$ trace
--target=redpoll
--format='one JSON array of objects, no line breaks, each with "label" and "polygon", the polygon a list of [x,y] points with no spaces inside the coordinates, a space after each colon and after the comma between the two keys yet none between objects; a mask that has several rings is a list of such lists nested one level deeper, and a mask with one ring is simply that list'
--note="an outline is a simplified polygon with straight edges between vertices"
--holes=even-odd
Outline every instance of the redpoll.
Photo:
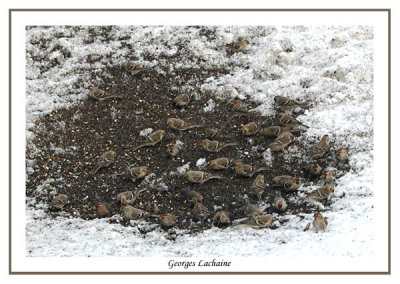
[{"label": "redpoll", "polygon": [[240,40],[233,44],[229,45],[227,45],[227,47],[232,49],[233,52],[237,52],[242,51],[250,44],[248,40]]},{"label": "redpoll", "polygon": [[59,194],[55,196],[54,196],[52,200],[49,205],[49,209],[54,211],[58,210],[62,210],[66,203],[67,205],[68,201],[68,196],[65,194]]},{"label": "redpoll", "polygon": [[149,213],[145,212],[142,210],[129,205],[123,205],[123,207],[121,208],[123,212],[122,211],[122,216],[129,220],[136,220],[149,216]]},{"label": "redpoll", "polygon": [[227,169],[230,165],[230,159],[226,158],[216,158],[218,159],[211,160],[208,165],[208,168],[212,170],[218,170]]},{"label": "redpoll", "polygon": [[314,214],[314,218],[313,223],[314,228],[318,231],[318,230],[323,231],[325,230],[328,224],[327,218],[322,216],[322,214],[318,212]]},{"label": "redpoll", "polygon": [[161,221],[161,225],[165,227],[171,227],[175,225],[176,223],[176,217],[174,215],[170,214],[167,214],[165,213],[160,216]]},{"label": "redpoll", "polygon": [[234,99],[233,107],[232,107],[234,111],[239,112],[243,112],[247,111],[247,109],[245,105],[240,99],[236,99],[235,101]]},{"label": "redpoll", "polygon": [[336,154],[336,156],[337,160],[342,161],[344,161],[348,159],[348,155],[347,151],[341,148],[337,150],[335,154]]},{"label": "redpoll", "polygon": [[198,201],[194,206],[193,209],[193,213],[196,218],[201,219],[202,222],[210,215],[209,212],[208,208],[204,205],[203,206],[202,202]]},{"label": "redpoll", "polygon": [[328,199],[330,195],[334,193],[334,186],[330,184],[328,184],[315,190],[310,193],[304,198],[301,200],[313,200],[319,202],[320,202],[325,199]]},{"label": "redpoll", "polygon": [[320,167],[319,164],[315,163],[311,165],[310,164],[309,170],[310,174],[314,176],[319,175],[321,173],[322,169],[321,165]]},{"label": "redpoll", "polygon": [[308,156],[309,159],[318,158],[316,157],[321,157],[326,153],[330,146],[330,140],[328,135],[324,135],[319,143],[313,148]]},{"label": "redpoll", "polygon": [[269,126],[271,127],[263,128],[260,132],[261,134],[268,137],[277,136],[283,131],[283,128],[280,126]]},{"label": "redpoll", "polygon": [[205,136],[210,138],[214,137],[218,134],[218,130],[216,129],[210,128],[206,128],[205,131]]},{"label": "redpoll", "polygon": [[203,198],[201,194],[195,191],[191,190],[186,190],[187,198],[189,202],[193,204],[197,204],[198,202],[202,202]]},{"label": "redpoll", "polygon": [[95,207],[97,214],[97,215],[101,217],[106,216],[110,214],[110,209],[111,209],[110,205],[106,204],[107,203],[102,203],[98,202]]},{"label": "redpoll", "polygon": [[241,132],[243,136],[248,136],[256,134],[259,131],[261,124],[257,122],[250,122],[242,127]]},{"label": "redpoll", "polygon": [[177,145],[172,144],[170,145],[169,145],[167,150],[168,154],[172,156],[173,157],[177,156],[179,153],[179,149],[175,146]]},{"label": "redpoll", "polygon": [[294,135],[290,132],[285,131],[280,134],[279,135],[279,136],[267,147],[271,149],[271,151],[281,151],[287,146],[294,140]]},{"label": "redpoll", "polygon": [[166,133],[164,130],[159,130],[155,131],[146,137],[148,141],[147,141],[143,143],[136,147],[133,151],[135,151],[143,147],[152,146],[153,146],[162,140]]},{"label": "redpoll", "polygon": [[287,191],[293,191],[298,189],[302,184],[303,183],[301,178],[299,177],[294,177],[285,175],[283,176],[277,176],[272,179],[273,183],[278,186],[283,187],[284,190]]},{"label": "redpoll", "polygon": [[269,168],[265,167],[256,168],[250,165],[244,163],[240,161],[234,161],[233,164],[235,172],[240,176],[251,177],[256,173],[260,171],[269,170],[267,169]]},{"label": "redpoll", "polygon": [[230,222],[230,220],[229,213],[225,211],[220,211],[215,214],[213,219],[216,224],[219,225],[224,225]]},{"label": "redpoll", "polygon": [[176,96],[173,101],[176,106],[181,107],[188,105],[189,101],[190,103],[190,99],[189,95],[185,94],[179,94],[181,95]]},{"label": "redpoll", "polygon": [[251,188],[252,192],[256,195],[259,201],[262,199],[262,194],[264,191],[264,187],[265,189],[266,184],[264,180],[264,175],[259,173],[253,182],[251,186]]},{"label": "redpoll", "polygon": [[120,95],[108,93],[103,90],[97,88],[93,86],[90,86],[88,87],[90,92],[89,95],[96,100],[101,101],[106,100],[112,98],[121,98],[122,96]]},{"label": "redpoll", "polygon": [[245,210],[245,214],[249,217],[254,219],[258,216],[263,214],[262,210],[255,205],[251,204],[247,204],[244,209]]},{"label": "redpoll", "polygon": [[117,198],[116,196],[117,201],[121,203],[122,205],[131,204],[136,200],[140,193],[147,190],[147,188],[145,188],[134,192],[132,191],[128,191],[117,194]]},{"label": "redpoll", "polygon": [[114,163],[116,157],[116,153],[115,152],[111,150],[106,152],[101,155],[99,161],[96,166],[97,167],[93,170],[93,174],[94,174],[100,169],[104,167],[107,167],[113,163]]},{"label": "redpoll", "polygon": [[203,139],[200,143],[200,144],[206,151],[211,152],[215,152],[213,153],[219,152],[225,147],[237,145],[237,143],[224,143],[217,141],[212,141],[207,139]]},{"label": "redpoll", "polygon": [[220,179],[223,177],[208,174],[204,172],[200,171],[194,171],[188,170],[184,175],[184,179],[187,181],[194,183],[201,183],[201,184],[211,179]]},{"label": "redpoll", "polygon": [[268,226],[272,224],[275,220],[275,218],[271,215],[265,215],[261,214],[263,215],[259,215],[254,218],[254,221],[257,226],[262,227]]},{"label": "redpoll", "polygon": [[147,205],[145,210],[147,211],[145,212],[151,213],[149,214],[155,215],[159,214],[160,211],[158,205],[154,203],[151,203]]},{"label": "redpoll", "polygon": [[288,110],[295,107],[299,106],[301,105],[297,103],[292,100],[289,99],[281,96],[275,96],[274,98],[275,104]]},{"label": "redpoll", "polygon": [[148,69],[143,67],[138,64],[130,62],[125,62],[121,64],[122,69],[123,69],[129,72],[133,76],[139,73]]},{"label": "redpoll", "polygon": [[273,202],[273,207],[277,210],[281,212],[282,212],[286,211],[287,207],[287,204],[284,198],[282,197],[276,197]]},{"label": "redpoll", "polygon": [[324,171],[321,176],[324,181],[328,183],[332,183],[335,180],[336,176],[335,172],[331,171]]},{"label": "redpoll", "polygon": [[203,127],[203,125],[193,124],[188,124],[183,121],[183,120],[175,118],[169,118],[166,123],[167,126],[175,130],[183,131],[194,128]]},{"label": "redpoll", "polygon": [[143,178],[148,174],[150,173],[150,168],[149,168],[145,166],[133,167],[133,165],[130,165],[128,168],[128,177],[134,182],[139,179]]},{"label": "redpoll", "polygon": [[303,126],[307,128],[309,127],[305,125],[300,122],[293,117],[287,114],[282,112],[277,112],[279,113],[276,113],[275,117],[278,122],[285,125],[290,124],[291,124],[293,128],[294,125],[299,126]]}]

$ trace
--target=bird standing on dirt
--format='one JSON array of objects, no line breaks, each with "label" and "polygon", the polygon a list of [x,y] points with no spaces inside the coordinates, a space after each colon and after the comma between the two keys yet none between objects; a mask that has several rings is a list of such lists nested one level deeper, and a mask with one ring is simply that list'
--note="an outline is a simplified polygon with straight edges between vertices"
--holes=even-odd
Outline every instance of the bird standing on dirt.
[{"label": "bird standing on dirt", "polygon": [[267,147],[273,151],[281,151],[285,148],[294,140],[294,136],[291,132],[285,131],[278,135],[278,137]]},{"label": "bird standing on dirt", "polygon": [[243,136],[248,136],[256,134],[260,129],[261,123],[257,122],[250,122],[242,127],[241,132]]},{"label": "bird standing on dirt", "polygon": [[110,213],[111,206],[110,205],[106,203],[102,203],[98,202],[97,204],[96,202],[95,209],[98,216],[103,217],[109,215]]},{"label": "bird standing on dirt", "polygon": [[263,174],[258,174],[254,181],[253,182],[250,188],[252,192],[256,195],[259,201],[263,200],[262,199],[262,194],[264,191],[264,187],[265,189],[266,185]]},{"label": "bird standing on dirt", "polygon": [[129,62],[123,62],[121,66],[123,70],[127,71],[133,76],[137,75],[138,74],[143,71],[150,69],[148,68],[143,67],[140,65],[135,63]]},{"label": "bird standing on dirt", "polygon": [[303,201],[307,200],[311,200],[315,201],[320,202],[325,199],[328,199],[330,195],[334,193],[334,186],[330,184],[328,184],[313,191],[309,193],[306,197],[301,199]]},{"label": "bird standing on dirt", "polygon": [[316,176],[320,174],[322,170],[322,167],[317,163],[312,163],[314,164],[310,165],[309,169],[309,173],[314,176]]},{"label": "bird standing on dirt", "polygon": [[213,219],[214,223],[216,223],[218,225],[225,225],[229,223],[230,221],[229,213],[225,211],[218,211],[220,212],[216,212]]},{"label": "bird standing on dirt", "polygon": [[239,99],[235,99],[233,103],[232,109],[236,112],[246,112],[247,110],[247,108],[243,102]]},{"label": "bird standing on dirt", "polygon": [[287,207],[288,207],[287,204],[286,200],[282,197],[280,196],[278,196],[274,198],[273,202],[273,206],[275,210],[282,212],[286,211]]},{"label": "bird standing on dirt", "polygon": [[65,194],[59,194],[55,196],[54,196],[52,200],[49,205],[49,209],[53,211],[62,210],[64,206],[68,203],[68,196]]},{"label": "bird standing on dirt", "polygon": [[278,112],[275,116],[276,121],[277,121],[281,124],[286,125],[290,124],[292,127],[297,126],[302,126],[307,128],[309,127],[305,125],[293,117],[287,114],[282,112]]},{"label": "bird standing on dirt", "polygon": [[173,157],[177,156],[179,154],[179,150],[177,146],[176,148],[176,145],[172,144],[168,146],[167,151],[168,154]]},{"label": "bird standing on dirt", "polygon": [[176,223],[176,217],[172,214],[167,214],[165,213],[160,216],[161,221],[161,225],[165,227],[171,227],[175,225]]},{"label": "bird standing on dirt", "polygon": [[251,177],[256,173],[261,171],[268,170],[268,169],[269,168],[265,167],[256,168],[250,165],[244,163],[240,161],[234,161],[233,164],[235,172],[240,176]]},{"label": "bird standing on dirt", "polygon": [[335,172],[331,171],[324,171],[321,176],[321,177],[324,181],[328,183],[332,183],[335,180],[336,176]]},{"label": "bird standing on dirt", "polygon": [[143,178],[150,173],[150,168],[143,166],[136,167],[132,165],[130,165],[127,169],[127,174],[128,178],[132,180],[134,182],[139,179]]},{"label": "bird standing on dirt", "polygon": [[147,205],[145,211],[153,215],[159,214],[160,211],[158,205],[154,203],[151,203]]},{"label": "bird standing on dirt", "polygon": [[308,156],[308,159],[312,159],[316,158],[321,157],[327,152],[330,146],[330,140],[328,135],[324,135],[321,139],[319,143],[312,149]]},{"label": "bird standing on dirt", "polygon": [[142,210],[129,205],[124,205],[121,207],[122,211],[122,216],[129,220],[138,220],[143,218],[149,216],[149,213]]},{"label": "bird standing on dirt", "polygon": [[279,135],[284,129],[284,128],[280,126],[276,126],[274,125],[269,127],[261,129],[260,134],[269,137],[275,137]]},{"label": "bird standing on dirt", "polygon": [[299,177],[295,177],[284,175],[282,176],[277,176],[272,179],[274,185],[281,187],[286,191],[294,191],[298,189],[303,183],[303,180]]},{"label": "bird standing on dirt", "polygon": [[173,101],[176,106],[181,107],[188,105],[190,101],[190,98],[188,94],[181,94],[177,96],[176,96]]},{"label": "bird standing on dirt", "polygon": [[221,176],[211,175],[201,171],[196,171],[188,170],[184,175],[184,179],[187,181],[194,183],[200,183],[202,184],[207,181],[211,179],[219,179],[223,178]]},{"label": "bird standing on dirt", "polygon": [[92,173],[94,174],[100,169],[104,167],[108,167],[110,165],[115,162],[116,154],[114,151],[111,150],[106,152],[101,155],[99,160],[97,164],[96,163],[96,168],[94,169]]},{"label": "bird standing on dirt", "polygon": [[196,218],[200,219],[203,224],[204,222],[204,221],[210,214],[208,208],[204,205],[203,205],[201,201],[199,201],[194,205],[193,210],[193,214]]},{"label": "bird standing on dirt", "polygon": [[281,107],[286,110],[289,110],[296,107],[300,107],[302,106],[294,101],[282,96],[275,96],[274,99],[275,104],[280,107]]},{"label": "bird standing on dirt", "polygon": [[160,142],[162,140],[166,133],[164,130],[157,130],[147,136],[147,141],[141,144],[135,148],[134,149],[133,151],[135,151],[143,147],[153,146]]},{"label": "bird standing on dirt", "polygon": [[187,198],[189,202],[193,204],[197,204],[198,202],[202,202],[203,198],[201,194],[199,192],[192,190],[186,190],[185,193],[186,191]]},{"label": "bird standing on dirt", "polygon": [[183,120],[175,118],[169,118],[166,123],[166,125],[172,129],[180,131],[183,131],[188,130],[194,128],[199,128],[205,126],[201,124],[188,124],[183,121]]},{"label": "bird standing on dirt", "polygon": [[208,165],[208,169],[215,170],[220,170],[229,168],[231,161],[230,159],[226,158],[218,158],[210,161]]},{"label": "bird standing on dirt", "polygon": [[224,143],[217,141],[213,141],[208,139],[204,139],[199,143],[203,148],[205,151],[210,152],[216,153],[221,151],[225,147],[237,145],[237,143]]},{"label": "bird standing on dirt", "polygon": [[113,94],[107,92],[103,90],[97,88],[93,86],[89,86],[88,88],[90,92],[89,95],[94,99],[100,101],[102,101],[113,98],[122,98],[122,96],[121,95]]}]

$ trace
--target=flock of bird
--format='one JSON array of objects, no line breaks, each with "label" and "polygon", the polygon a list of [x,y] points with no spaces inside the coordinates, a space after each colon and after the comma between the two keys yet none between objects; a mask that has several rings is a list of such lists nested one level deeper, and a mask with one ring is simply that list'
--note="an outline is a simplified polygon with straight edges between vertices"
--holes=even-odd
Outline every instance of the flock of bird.
[{"label": "flock of bird", "polygon": [[[298,103],[283,96],[275,96],[274,100],[276,107],[280,110],[275,114],[274,125],[264,128],[265,122],[256,121],[245,124],[241,129],[241,136],[251,136],[257,133],[267,137],[274,137],[274,141],[267,146],[273,152],[282,151],[295,140],[294,133],[299,133],[308,127],[289,114],[292,109],[303,106]],[[308,154],[307,158],[311,163],[308,170],[310,175],[319,177],[324,180],[325,185],[311,192],[301,199],[301,202],[311,201],[320,202],[328,199],[334,192],[335,171],[324,170],[315,160],[324,156],[330,148],[330,139],[328,135],[324,135]],[[146,218],[159,218],[162,227],[169,228],[175,226],[177,222],[176,216],[170,213],[161,213],[157,203],[149,203],[142,209],[132,206],[140,194],[147,188],[136,191],[130,191],[119,193],[116,197],[117,202],[121,205],[121,215],[128,220],[138,220]],[[266,167],[258,167],[224,157],[220,157],[210,161],[207,168],[211,171],[222,171],[232,167],[238,176],[250,178],[255,177],[250,187],[251,192],[259,202],[262,201],[262,195],[269,186],[261,172],[270,169]],[[225,143],[215,140],[209,140],[218,135],[218,129],[206,128],[201,124],[190,124],[178,118],[168,118],[165,125],[172,130],[181,132],[196,128],[203,128],[206,138],[201,140],[199,144],[206,151],[212,153],[220,153],[224,148],[237,146],[239,143]],[[289,206],[279,191],[296,192],[304,182],[303,178],[286,175],[272,177],[271,188],[275,189],[275,196],[271,205],[278,212],[285,212]],[[247,204],[239,210],[248,218],[250,222],[238,224],[259,228],[269,227],[275,220],[272,215],[266,215],[258,206],[247,201]],[[199,192],[189,189],[185,191],[188,201],[192,206],[192,214],[203,223],[210,215],[209,209],[203,203],[203,196]],[[202,171],[188,170],[183,175],[183,179],[189,183],[203,184],[213,179],[222,179],[222,176]],[[135,182],[147,176],[151,171],[149,167],[143,166],[129,165],[125,172],[114,174]],[[154,147],[166,136],[166,131],[161,129],[153,132],[147,136],[146,140],[135,147],[134,151],[144,147]],[[116,161],[116,151],[110,150],[103,153],[99,158],[92,173],[96,174],[100,169],[110,166]],[[89,85],[90,98],[101,101],[113,98],[121,98],[121,95],[110,93]],[[219,226],[225,226],[233,223],[229,212],[221,210],[214,213],[213,222]],[[54,210],[61,210],[68,201],[68,196],[64,194],[57,194],[50,203],[50,208]],[[318,211],[314,216],[313,226],[318,231],[324,231],[329,221]],[[122,69],[134,76],[147,69],[131,62],[122,63]],[[177,108],[183,108],[190,103],[192,94],[180,94],[172,101]],[[99,217],[109,216],[111,207],[108,203],[98,202],[94,208]],[[339,164],[348,160],[347,150],[338,149],[335,156]],[[248,41],[244,40],[229,46],[234,52],[241,51],[249,45]],[[236,112],[246,112],[246,105],[238,99],[233,102],[232,109]],[[171,143],[167,148],[167,153],[173,157],[180,154],[179,148]],[[304,231],[309,230],[310,224],[308,224]]]}]

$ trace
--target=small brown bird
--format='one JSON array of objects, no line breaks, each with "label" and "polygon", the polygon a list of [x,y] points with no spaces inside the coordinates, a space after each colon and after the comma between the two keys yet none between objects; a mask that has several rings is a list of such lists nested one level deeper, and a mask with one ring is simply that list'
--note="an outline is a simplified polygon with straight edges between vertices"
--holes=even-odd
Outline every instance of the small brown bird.
[{"label": "small brown bird", "polygon": [[193,204],[197,204],[198,202],[202,202],[203,198],[201,194],[199,192],[191,190],[186,190],[185,193],[186,191],[187,198],[189,202]]},{"label": "small brown bird", "polygon": [[200,219],[202,223],[203,223],[206,218],[210,215],[208,208],[205,205],[201,204],[203,203],[199,201],[194,205],[193,210],[193,214],[196,218]]},{"label": "small brown bird", "polygon": [[268,137],[272,137],[277,136],[282,132],[284,128],[280,126],[269,126],[271,127],[263,128],[260,132],[260,134]]},{"label": "small brown bird", "polygon": [[138,74],[143,71],[150,69],[148,68],[142,67],[141,65],[131,62],[123,62],[121,66],[123,70],[124,70],[128,72],[133,76],[137,75]]},{"label": "small brown bird", "polygon": [[53,211],[55,211],[62,210],[64,206],[68,203],[68,196],[65,194],[59,194],[55,196],[54,196],[52,200],[49,205],[49,209]]},{"label": "small brown bird", "polygon": [[165,227],[171,227],[175,225],[176,223],[176,217],[172,214],[167,214],[165,213],[160,216],[161,221],[161,225]]},{"label": "small brown bird", "polygon": [[330,184],[329,184],[315,190],[311,192],[304,198],[302,198],[302,201],[309,200],[320,202],[325,199],[328,199],[330,195],[334,193],[334,186]]},{"label": "small brown bird", "polygon": [[337,150],[335,154],[338,161],[344,161],[348,160],[348,155],[347,151],[341,148]]},{"label": "small brown bird", "polygon": [[250,122],[242,127],[241,132],[243,136],[248,136],[256,134],[260,129],[261,123],[257,122]]},{"label": "small brown bird", "polygon": [[122,216],[129,220],[138,220],[143,218],[149,216],[149,213],[142,210],[129,205],[124,205],[121,207],[122,211]]},{"label": "small brown bird", "polygon": [[88,88],[90,92],[89,95],[94,99],[100,101],[102,101],[113,98],[122,98],[122,96],[121,95],[113,94],[107,92],[103,90],[97,88],[93,86],[89,86]]},{"label": "small brown bird", "polygon": [[291,132],[285,131],[278,135],[278,137],[267,147],[271,149],[271,151],[281,151],[285,148],[294,140],[294,136]]},{"label": "small brown bird", "polygon": [[153,132],[147,136],[147,141],[141,144],[135,148],[134,149],[133,151],[135,151],[143,147],[153,146],[160,142],[162,140],[166,133],[164,130],[158,130]]},{"label": "small brown bird", "polygon": [[183,121],[183,120],[175,118],[169,118],[166,123],[167,126],[175,130],[182,131],[188,130],[194,128],[199,128],[204,126],[205,125],[197,124],[188,124]]},{"label": "small brown bird", "polygon": [[265,227],[271,225],[275,220],[275,218],[271,215],[266,215],[262,214],[255,217],[254,220],[255,224],[260,227]]},{"label": "small brown bird", "polygon": [[308,156],[308,159],[312,159],[316,158],[321,157],[326,153],[330,146],[330,140],[328,135],[324,135],[321,139],[321,140],[311,151]]},{"label": "small brown bird", "polygon": [[332,171],[324,171],[321,176],[324,181],[328,183],[332,183],[335,179],[336,177],[336,173]]},{"label": "small brown bird", "polygon": [[110,205],[106,203],[102,203],[98,202],[97,204],[96,202],[95,209],[96,211],[98,216],[102,217],[106,216],[110,214],[110,209],[111,209]]},{"label": "small brown bird", "polygon": [[281,112],[277,112],[275,116],[276,121],[277,121],[281,124],[286,125],[290,124],[293,126],[291,127],[298,126],[302,126],[307,128],[309,127],[303,124],[299,121],[293,117],[285,113]]},{"label": "small brown bird", "polygon": [[150,168],[149,168],[145,166],[134,167],[133,165],[130,165],[127,170],[128,172],[128,177],[134,182],[139,179],[143,178],[150,173]]},{"label": "small brown bird", "polygon": [[301,107],[301,105],[295,102],[294,101],[282,96],[275,96],[274,98],[275,104],[282,108],[286,110],[289,110],[296,107]]},{"label": "small brown bird", "polygon": [[264,187],[265,189],[266,185],[263,174],[258,174],[254,181],[253,182],[250,188],[252,191],[257,197],[260,202],[262,199],[262,194],[264,191]]},{"label": "small brown bird", "polygon": [[159,214],[160,211],[158,205],[154,203],[151,203],[147,205],[145,210],[152,215],[156,215]]},{"label": "small brown bird", "polygon": [[233,164],[235,172],[240,176],[251,177],[256,173],[261,171],[268,170],[268,169],[269,168],[265,167],[256,168],[250,165],[244,163],[240,161],[234,161]]},{"label": "small brown bird", "polygon": [[230,221],[229,213],[225,211],[218,211],[220,212],[216,212],[213,219],[214,223],[216,223],[218,225],[225,225],[229,223]]},{"label": "small brown bird", "polygon": [[219,179],[223,178],[221,176],[211,175],[201,171],[196,171],[188,170],[184,175],[184,179],[187,181],[194,183],[200,183],[202,184],[207,181],[211,179]]},{"label": "small brown bird", "polygon": [[246,112],[247,110],[247,108],[243,102],[239,99],[235,99],[232,107],[235,112]]},{"label": "small brown bird", "polygon": [[273,206],[275,210],[282,212],[286,211],[287,207],[288,207],[286,201],[283,197],[278,196],[274,198],[273,205]]},{"label": "small brown bird", "polygon": [[328,224],[327,218],[322,216],[322,214],[318,212],[314,214],[314,218],[313,223],[314,228],[318,231],[325,231],[326,228]]},{"label": "small brown bird", "polygon": [[95,168],[92,173],[94,174],[100,169],[104,167],[107,167],[115,162],[116,154],[114,151],[110,150],[102,154],[99,159],[98,163],[97,163]]},{"label": "small brown bird", "polygon": [[140,193],[147,190],[147,188],[143,188],[134,192],[132,191],[128,191],[117,194],[117,198],[116,196],[117,201],[123,205],[131,204],[136,200]]},{"label": "small brown bird", "polygon": [[221,151],[225,147],[237,145],[237,143],[224,143],[217,141],[212,141],[208,139],[204,139],[199,143],[203,148],[203,149],[209,152],[213,152],[216,153]]},{"label": "small brown bird", "polygon": [[172,144],[170,144],[167,149],[168,154],[172,156],[173,157],[177,156],[179,154],[179,150],[177,146],[176,148],[176,145]]},{"label": "small brown bird", "polygon": [[263,214],[262,210],[257,206],[249,203],[243,208],[246,215],[251,218],[254,219],[258,216]]},{"label": "small brown bird", "polygon": [[218,133],[219,132],[218,129],[211,128],[207,128],[203,131],[205,131],[205,136],[209,138],[215,137]]},{"label": "small brown bird", "polygon": [[188,105],[190,101],[190,98],[188,94],[181,94],[177,96],[176,96],[173,101],[176,106],[181,107]]},{"label": "small brown bird", "polygon": [[229,48],[234,52],[239,52],[244,50],[250,43],[248,40],[241,40],[229,45],[226,46]]},{"label": "small brown bird", "polygon": [[284,175],[282,176],[277,176],[272,179],[274,185],[281,187],[286,191],[294,191],[298,189],[303,183],[302,179],[299,177],[295,177]]},{"label": "small brown bird", "polygon": [[322,170],[322,168],[319,164],[315,163],[311,164],[313,165],[310,165],[309,169],[309,173],[314,176],[316,176],[320,174]]},{"label": "small brown bird", "polygon": [[208,169],[215,170],[220,170],[229,168],[231,161],[230,159],[226,158],[216,158],[218,159],[211,160],[208,165]]}]

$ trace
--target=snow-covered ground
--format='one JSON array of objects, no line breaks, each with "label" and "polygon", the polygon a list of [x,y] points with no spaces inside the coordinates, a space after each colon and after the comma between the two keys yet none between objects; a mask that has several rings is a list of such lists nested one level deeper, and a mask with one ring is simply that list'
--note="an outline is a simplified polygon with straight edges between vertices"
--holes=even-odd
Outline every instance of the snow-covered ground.
[{"label": "snow-covered ground", "polygon": [[[178,235],[175,241],[167,241],[165,233],[157,229],[143,236],[136,226],[148,226],[143,221],[131,227],[109,224],[105,218],[89,221],[61,217],[54,219],[48,217],[44,212],[45,205],[27,201],[35,207],[26,207],[26,252],[28,256],[183,256],[194,257],[212,252],[212,256],[293,256],[306,254],[312,256],[374,256],[374,229],[373,148],[373,31],[371,27],[307,27],[303,26],[287,27],[210,27],[214,37],[211,41],[199,34],[199,28],[177,27],[139,27],[119,26],[109,30],[111,41],[102,41],[101,37],[90,42],[89,27],[67,28],[59,27],[35,27],[26,31],[27,62],[26,66],[27,86],[27,146],[34,147],[30,142],[35,132],[34,123],[42,114],[60,108],[67,107],[88,96],[86,86],[97,82],[89,82],[90,74],[103,71],[105,66],[120,64],[128,58],[137,57],[140,63],[161,72],[160,66],[170,66],[170,72],[180,68],[229,68],[230,74],[215,78],[210,78],[201,87],[202,91],[211,92],[220,98],[231,99],[235,97],[253,100],[262,103],[256,110],[266,115],[273,114],[273,97],[279,94],[312,106],[299,120],[310,126],[302,139],[315,143],[324,133],[331,136],[335,147],[345,148],[349,150],[351,171],[337,181],[331,210],[323,214],[329,218],[329,225],[326,232],[316,233],[312,230],[303,233],[304,226],[314,218],[307,214],[303,220],[296,216],[288,216],[289,221],[282,227],[276,230],[257,230],[241,227],[222,229],[215,228],[196,235]],[[239,38],[248,39],[251,44],[245,52],[227,56],[224,46]],[[186,51],[177,61],[169,62],[164,56],[175,56],[178,43],[184,43]],[[149,54],[161,59],[150,62],[142,60],[144,54]],[[101,57],[101,61],[91,64],[86,62],[87,56]],[[213,111],[214,102],[210,100],[204,111]],[[47,43],[43,48],[32,43],[41,40]],[[34,61],[31,57],[44,58],[42,62]],[[304,192],[312,188],[301,188]]]}]

